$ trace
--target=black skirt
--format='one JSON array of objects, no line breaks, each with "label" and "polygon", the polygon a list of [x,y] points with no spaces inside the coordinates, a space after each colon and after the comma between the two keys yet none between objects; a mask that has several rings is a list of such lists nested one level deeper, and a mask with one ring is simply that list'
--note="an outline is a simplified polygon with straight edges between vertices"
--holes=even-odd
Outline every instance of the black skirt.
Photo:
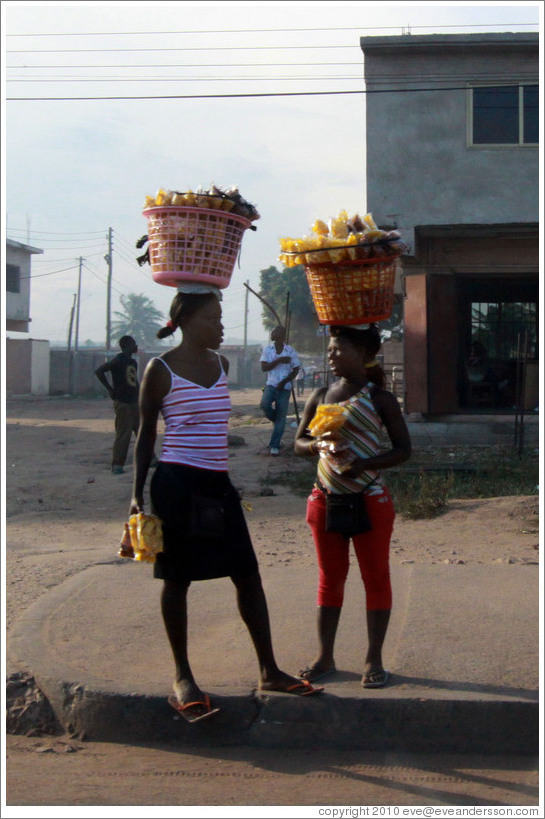
[{"label": "black skirt", "polygon": [[[232,484],[227,472],[216,472],[183,465],[159,462],[151,479],[150,492],[153,512],[163,521],[164,552],[158,554],[154,568],[154,576],[160,579],[181,582],[231,576],[246,576],[258,570],[258,565],[238,493]],[[190,529],[192,494],[222,499],[225,512],[225,536],[208,540],[192,537]]]}]

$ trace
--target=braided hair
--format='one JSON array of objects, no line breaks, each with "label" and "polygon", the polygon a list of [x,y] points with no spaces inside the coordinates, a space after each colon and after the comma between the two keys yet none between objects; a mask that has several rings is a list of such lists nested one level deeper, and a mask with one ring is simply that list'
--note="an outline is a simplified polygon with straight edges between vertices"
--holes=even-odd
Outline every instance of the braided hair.
[{"label": "braided hair", "polygon": [[192,315],[205,305],[212,299],[218,299],[213,293],[182,293],[178,292],[172,301],[169,313],[170,318],[166,325],[157,332],[156,337],[160,339],[165,338],[173,334],[178,327],[181,327],[184,320]]},{"label": "braided hair", "polygon": [[376,324],[371,324],[368,329],[362,330],[347,326],[330,326],[330,335],[333,337],[346,339],[355,346],[365,349],[372,358],[370,365],[366,365],[366,370],[370,381],[380,388],[385,388],[386,384],[386,376],[383,369],[378,362],[374,360],[380,349],[382,344],[379,330]]}]

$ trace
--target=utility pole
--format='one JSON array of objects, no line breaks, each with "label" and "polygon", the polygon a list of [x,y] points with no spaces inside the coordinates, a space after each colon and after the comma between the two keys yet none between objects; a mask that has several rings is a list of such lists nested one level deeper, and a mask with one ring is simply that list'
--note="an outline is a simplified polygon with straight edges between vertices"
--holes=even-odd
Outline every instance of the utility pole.
[{"label": "utility pole", "polygon": [[82,267],[83,259],[81,256],[79,260],[78,285],[77,298],[76,321],[75,334],[75,342],[74,349],[77,354],[79,347],[79,331],[80,311],[81,289],[81,285]]},{"label": "utility pole", "polygon": [[67,348],[68,348],[68,356],[69,378],[68,391],[71,396],[73,393],[73,364],[72,341],[72,333],[76,300],[77,297],[75,293],[73,303],[71,310],[69,325]]},{"label": "utility pole", "polygon": [[107,291],[106,330],[106,350],[107,356],[110,352],[111,346],[111,294],[112,272],[113,263],[112,254],[112,228],[110,227],[108,231],[108,251],[104,258],[108,265]]},{"label": "utility pole", "polygon": [[[243,354],[243,386],[248,386],[249,379],[248,374],[247,347],[248,314],[248,309],[249,291],[246,286],[245,293],[244,322],[244,331]],[[246,280],[246,285],[248,285],[250,281]]]}]

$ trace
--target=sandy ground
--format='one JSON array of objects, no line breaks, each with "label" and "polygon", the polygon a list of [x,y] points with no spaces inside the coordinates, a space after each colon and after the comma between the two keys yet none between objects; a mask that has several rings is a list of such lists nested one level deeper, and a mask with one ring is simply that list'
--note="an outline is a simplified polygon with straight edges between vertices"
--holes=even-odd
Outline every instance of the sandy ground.
[{"label": "sandy ground", "polygon": [[[8,630],[20,614],[40,596],[71,575],[112,557],[117,549],[131,494],[132,470],[114,477],[109,469],[113,433],[113,413],[109,400],[51,399],[8,399],[6,410],[6,625]],[[249,763],[232,754],[224,757],[225,779],[211,773],[207,780],[206,801],[189,774],[178,776],[177,787],[190,788],[184,802],[160,795],[176,791],[172,788],[161,791],[165,781],[137,775],[136,771],[164,764],[152,754],[169,754],[165,751],[73,743],[69,738],[44,738],[7,735],[8,805],[181,804],[237,805],[252,804],[322,804],[337,804],[441,804],[439,790],[399,787],[399,800],[386,802],[379,778],[374,803],[352,796],[346,782],[355,778],[347,772],[357,759],[347,759],[338,767],[339,789],[315,788],[310,796],[296,777],[291,778],[292,789],[278,800],[278,780],[263,778],[260,801],[250,801],[253,793],[239,783]],[[314,561],[313,549],[304,516],[305,496],[294,494],[285,483],[285,475],[301,472],[301,484],[311,480],[308,463],[292,455],[294,428],[288,422],[281,456],[269,457],[267,449],[271,426],[258,411],[259,390],[232,392],[233,410],[230,426],[230,459],[232,480],[252,507],[247,516],[258,558],[262,564]],[[392,562],[536,563],[538,559],[538,498],[515,497],[453,501],[446,513],[430,522],[397,519],[392,544]],[[270,494],[284,497],[282,526],[268,506]],[[501,801],[497,804],[536,804],[528,788],[517,793],[518,802]],[[87,779],[87,788],[77,793],[69,770]],[[178,755],[174,766],[177,771],[199,768],[195,759],[184,769]],[[131,777],[122,785],[120,770],[129,767],[136,772]],[[117,770],[101,791],[102,771]],[[311,769],[317,778],[328,765],[325,760]],[[448,804],[491,804],[483,801],[456,801],[453,796]],[[362,771],[358,776],[369,783],[375,776]],[[301,776],[308,774],[306,763],[299,758]],[[516,779],[532,777],[524,770]]]}]

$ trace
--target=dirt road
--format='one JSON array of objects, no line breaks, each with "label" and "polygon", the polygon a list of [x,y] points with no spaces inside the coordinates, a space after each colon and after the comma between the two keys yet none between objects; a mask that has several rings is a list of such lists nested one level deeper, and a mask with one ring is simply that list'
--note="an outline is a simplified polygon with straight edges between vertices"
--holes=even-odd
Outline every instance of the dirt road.
[{"label": "dirt road", "polygon": [[[7,806],[177,805],[177,815],[196,815],[186,806],[305,805],[537,805],[537,773],[535,759],[490,759],[330,753],[311,748],[305,753],[223,748],[187,754],[181,748],[120,746],[76,741],[65,736],[6,736]],[[114,415],[109,401],[59,398],[8,400],[6,415],[6,623],[8,629],[30,604],[66,578],[115,555],[131,494],[132,469],[117,477],[109,471]],[[304,516],[305,495],[294,493],[285,477],[302,473],[301,483],[311,479],[306,462],[292,455],[293,427],[287,425],[283,453],[274,459],[266,452],[271,427],[258,410],[259,390],[233,391],[234,408],[230,426],[230,458],[233,481],[253,507],[247,518],[261,564],[315,560]],[[392,546],[392,560],[404,562],[529,563],[537,561],[537,497],[511,497],[486,500],[453,502],[446,514],[431,521],[397,520]],[[269,493],[282,497],[282,527],[268,502]],[[25,815],[43,815],[30,809]]]}]

